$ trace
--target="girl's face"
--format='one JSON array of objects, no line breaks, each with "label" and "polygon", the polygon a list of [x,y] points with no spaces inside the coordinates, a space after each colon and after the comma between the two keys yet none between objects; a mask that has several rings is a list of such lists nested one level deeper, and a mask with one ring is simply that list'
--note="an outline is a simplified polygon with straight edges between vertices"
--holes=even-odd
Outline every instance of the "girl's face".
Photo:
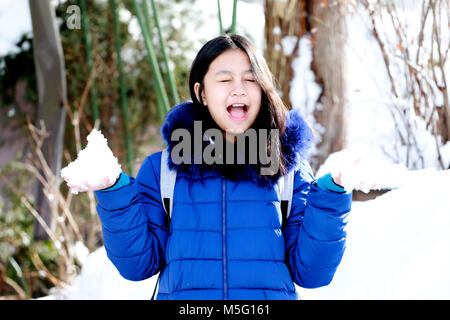
[{"label": "girl's face", "polygon": [[[237,49],[229,49],[221,54],[213,60],[203,80],[204,87],[201,94],[203,103],[208,109],[213,119],[216,123],[223,131],[228,133],[227,137],[234,141],[234,136],[243,132],[251,127],[259,112],[261,105],[261,86],[256,82],[252,72],[252,68],[247,54],[243,50]],[[199,83],[195,83],[194,88],[199,102]]]}]

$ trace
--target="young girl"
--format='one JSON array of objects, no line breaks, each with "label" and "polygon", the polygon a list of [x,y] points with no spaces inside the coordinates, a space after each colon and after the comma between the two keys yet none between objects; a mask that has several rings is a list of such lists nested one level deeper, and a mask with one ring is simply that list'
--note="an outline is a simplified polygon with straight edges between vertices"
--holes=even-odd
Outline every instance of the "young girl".
[{"label": "young girl", "polygon": [[[211,164],[200,160],[204,150],[218,145],[217,137],[202,139],[200,154],[193,148],[188,162],[180,163],[168,158],[168,167],[178,170],[170,222],[164,210],[160,194],[161,151],[145,158],[136,179],[121,173],[116,181],[105,178],[102,183],[85,181],[84,186],[77,186],[67,178],[68,185],[79,191],[94,190],[98,203],[97,209],[102,224],[105,247],[109,258],[124,278],[136,281],[146,279],[160,272],[158,299],[298,299],[294,283],[307,289],[328,285],[332,279],[344,253],[346,238],[346,218],[351,208],[351,192],[339,186],[341,176],[328,174],[316,180],[306,160],[312,141],[312,132],[297,111],[287,111],[274,87],[274,81],[264,59],[246,38],[238,35],[224,35],[211,40],[204,45],[193,62],[189,82],[192,101],[179,104],[170,110],[161,131],[169,151],[175,150],[176,142],[172,140],[172,133],[177,129],[185,129],[194,137],[195,125],[201,123],[203,132],[212,128],[220,130],[224,137],[223,145],[234,147],[237,136],[251,129],[278,129],[280,140],[273,142],[267,135],[267,146],[278,158],[278,169],[270,174],[260,174],[264,164],[259,160],[255,163],[241,163],[221,161]],[[289,218],[284,222],[280,217],[280,201],[276,188],[277,179],[294,170],[293,196]],[[223,152],[216,150],[220,158],[225,159],[228,148],[224,147]]]}]

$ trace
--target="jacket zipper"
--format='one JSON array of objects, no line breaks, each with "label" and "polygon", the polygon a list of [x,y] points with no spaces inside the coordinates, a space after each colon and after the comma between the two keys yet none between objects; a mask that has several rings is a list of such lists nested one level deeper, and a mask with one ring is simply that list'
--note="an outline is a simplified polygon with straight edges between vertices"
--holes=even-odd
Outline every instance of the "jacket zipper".
[{"label": "jacket zipper", "polygon": [[224,296],[224,300],[228,299],[227,275],[227,258],[226,237],[226,182],[225,178],[222,178],[222,243],[223,265],[223,284]]}]

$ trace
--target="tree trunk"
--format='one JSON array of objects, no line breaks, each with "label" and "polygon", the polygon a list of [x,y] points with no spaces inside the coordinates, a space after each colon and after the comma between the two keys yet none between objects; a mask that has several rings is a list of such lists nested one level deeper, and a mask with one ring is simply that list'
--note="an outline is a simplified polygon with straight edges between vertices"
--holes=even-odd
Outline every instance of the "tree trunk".
[{"label": "tree trunk", "polygon": [[294,73],[291,66],[292,60],[297,57],[300,38],[306,33],[306,0],[265,0],[265,33],[266,45],[264,55],[271,71],[277,81],[279,92],[284,103],[290,108],[291,104],[289,93],[291,88],[291,83]]},{"label": "tree trunk", "polygon": [[311,64],[311,68],[315,74],[317,83],[321,86],[322,91],[317,102],[318,106],[313,113],[317,123],[323,127],[322,132],[316,132],[320,137],[319,141],[316,147],[318,151],[313,162],[313,166],[316,170],[325,161],[329,154],[340,150],[344,147],[346,134],[345,113],[348,103],[348,99],[346,77],[346,52],[345,50],[347,35],[345,12],[346,0],[340,0],[328,1],[322,0],[309,0],[309,6],[311,31],[313,46],[313,60]]},{"label": "tree trunk", "polygon": [[[41,1],[29,0],[29,5],[31,13],[33,33],[34,58],[37,76],[38,96],[38,127],[39,121],[43,120],[49,135],[45,140],[42,147],[43,153],[49,166],[58,179],[60,170],[65,122],[65,110],[63,106],[62,101],[66,99],[66,89],[65,70],[62,47],[59,32],[56,22],[54,9],[50,1]],[[35,202],[36,208],[46,223],[51,227],[52,221],[50,206],[44,194],[42,185],[38,181]],[[39,223],[35,222],[34,235],[35,239],[47,239],[47,235]],[[59,183],[59,181],[48,181],[51,183]]]}]

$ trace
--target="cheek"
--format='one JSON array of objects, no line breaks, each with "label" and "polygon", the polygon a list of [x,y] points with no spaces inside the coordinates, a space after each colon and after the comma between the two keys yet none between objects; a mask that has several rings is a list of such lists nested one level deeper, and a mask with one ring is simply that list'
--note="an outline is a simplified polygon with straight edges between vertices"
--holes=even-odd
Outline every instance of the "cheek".
[{"label": "cheek", "polygon": [[262,94],[261,89],[257,88],[255,88],[252,93],[252,99],[255,106],[256,104],[258,111],[261,105],[262,98]]},{"label": "cheek", "polygon": [[221,91],[222,90],[220,90],[214,86],[209,86],[204,88],[204,101],[207,102],[208,105],[214,105],[218,103],[223,95]]}]

